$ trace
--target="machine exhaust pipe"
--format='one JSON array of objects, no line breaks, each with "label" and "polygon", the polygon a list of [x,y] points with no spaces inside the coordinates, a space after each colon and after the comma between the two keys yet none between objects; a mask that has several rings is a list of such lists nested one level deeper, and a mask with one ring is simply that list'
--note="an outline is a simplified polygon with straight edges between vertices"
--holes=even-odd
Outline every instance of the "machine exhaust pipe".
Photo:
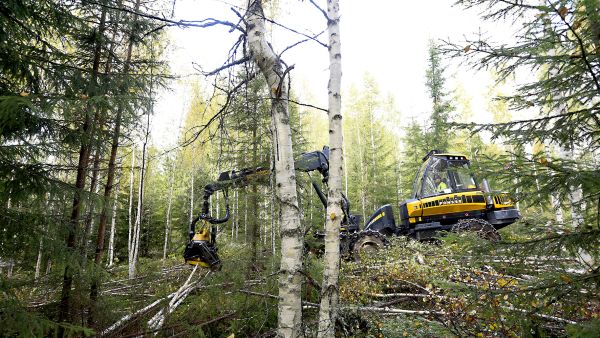
[{"label": "machine exhaust pipe", "polygon": [[[491,190],[489,186],[489,184],[486,178],[482,178],[482,189],[484,193],[486,201],[487,206],[492,206],[493,202],[491,194]],[[475,159],[478,163],[479,162],[478,157],[478,153],[479,149],[477,149],[474,154]]]}]

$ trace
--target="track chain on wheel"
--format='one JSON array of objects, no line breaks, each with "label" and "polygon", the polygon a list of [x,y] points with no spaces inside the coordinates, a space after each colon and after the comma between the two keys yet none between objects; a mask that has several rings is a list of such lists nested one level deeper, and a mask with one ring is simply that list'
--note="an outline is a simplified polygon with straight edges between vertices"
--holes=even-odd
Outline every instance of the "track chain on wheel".
[{"label": "track chain on wheel", "polygon": [[457,233],[464,232],[476,232],[479,237],[493,242],[497,242],[501,240],[501,236],[498,232],[490,223],[483,219],[472,218],[470,219],[463,219],[459,220],[457,224],[452,227],[452,231]]},{"label": "track chain on wheel", "polygon": [[353,234],[350,245],[351,249],[351,257],[356,261],[360,261],[361,257],[360,256],[361,254],[378,250],[384,247],[389,245],[389,243],[385,236],[379,232],[375,231],[367,230],[368,231],[363,231]]}]

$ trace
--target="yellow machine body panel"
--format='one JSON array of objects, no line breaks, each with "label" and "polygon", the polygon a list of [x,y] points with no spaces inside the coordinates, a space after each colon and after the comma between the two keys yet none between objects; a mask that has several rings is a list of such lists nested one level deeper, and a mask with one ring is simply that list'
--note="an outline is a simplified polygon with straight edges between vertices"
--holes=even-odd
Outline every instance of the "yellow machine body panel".
[{"label": "yellow machine body panel", "polygon": [[463,213],[471,211],[482,211],[486,209],[486,203],[482,192],[478,191],[473,191],[469,192],[461,192],[446,194],[439,196],[427,197],[422,199],[422,216],[429,216],[454,213]]},{"label": "yellow machine body panel", "polygon": [[418,222],[418,217],[438,215],[442,214],[457,213],[473,211],[482,211],[486,209],[486,204],[484,196],[481,191],[467,191],[428,197],[421,199],[407,202],[407,206],[408,216],[410,217],[411,223]]},{"label": "yellow machine body panel", "polygon": [[494,208],[497,209],[512,208],[515,206],[509,194],[505,193],[500,193],[493,196]]},{"label": "yellow machine body panel", "polygon": [[[195,233],[192,239],[192,242],[199,242],[201,241],[208,242],[210,238],[210,235],[208,227],[203,227],[201,230]],[[206,262],[202,260],[202,258],[198,256],[190,259],[185,259],[185,263],[192,265],[199,265],[202,267],[208,268],[212,267]]]}]

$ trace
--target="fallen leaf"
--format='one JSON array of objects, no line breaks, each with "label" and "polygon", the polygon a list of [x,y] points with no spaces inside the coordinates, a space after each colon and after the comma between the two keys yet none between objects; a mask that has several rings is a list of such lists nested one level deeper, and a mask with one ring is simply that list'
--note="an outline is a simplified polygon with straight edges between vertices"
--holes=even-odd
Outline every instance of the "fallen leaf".
[{"label": "fallen leaf", "polygon": [[566,275],[561,275],[560,278],[563,282],[568,283],[572,283],[573,281],[574,280],[570,277]]},{"label": "fallen leaf", "polygon": [[567,13],[568,13],[568,9],[565,7],[563,6],[559,8],[558,12],[562,19],[564,19]]}]

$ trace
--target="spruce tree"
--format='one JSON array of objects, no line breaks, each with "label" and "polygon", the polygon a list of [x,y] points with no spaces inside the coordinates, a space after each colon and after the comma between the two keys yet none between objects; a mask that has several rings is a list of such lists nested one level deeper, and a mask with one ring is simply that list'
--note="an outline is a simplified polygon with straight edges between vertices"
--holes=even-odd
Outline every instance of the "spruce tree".
[{"label": "spruce tree", "polygon": [[[513,305],[530,315],[524,318],[514,313],[508,316],[536,334],[564,334],[565,323],[572,323],[568,329],[571,334],[585,335],[598,327],[598,319],[591,315],[598,292],[600,261],[600,235],[597,200],[600,189],[600,178],[595,158],[600,144],[600,81],[600,58],[597,50],[600,45],[600,5],[596,0],[531,2],[514,2],[474,0],[458,2],[464,7],[482,9],[482,18],[489,20],[505,20],[518,23],[513,43],[498,45],[486,40],[480,35],[461,43],[447,42],[442,48],[446,54],[465,60],[475,69],[493,69],[502,80],[522,70],[536,75],[516,85],[514,91],[499,97],[513,112],[526,112],[535,114],[534,118],[487,124],[473,124],[466,126],[472,131],[487,130],[510,146],[504,155],[490,156],[487,165],[492,169],[485,174],[521,193],[518,196],[524,217],[523,237],[511,237],[506,244],[494,249],[495,254],[504,258],[490,265],[511,276],[528,276],[519,283]],[[545,214],[533,206],[542,204],[547,209],[564,208],[570,211],[570,217],[563,221],[558,211]],[[543,322],[553,315],[562,318],[551,326]],[[478,256],[476,265],[488,260]]]},{"label": "spruce tree", "polygon": [[448,124],[450,119],[450,113],[454,110],[447,97],[445,86],[446,81],[444,73],[446,68],[442,64],[439,50],[435,42],[430,40],[428,51],[428,67],[426,71],[426,85],[432,104],[432,109],[430,119],[430,125],[428,126],[426,138],[426,148],[435,149],[444,151],[448,150],[450,137],[450,133]]}]

